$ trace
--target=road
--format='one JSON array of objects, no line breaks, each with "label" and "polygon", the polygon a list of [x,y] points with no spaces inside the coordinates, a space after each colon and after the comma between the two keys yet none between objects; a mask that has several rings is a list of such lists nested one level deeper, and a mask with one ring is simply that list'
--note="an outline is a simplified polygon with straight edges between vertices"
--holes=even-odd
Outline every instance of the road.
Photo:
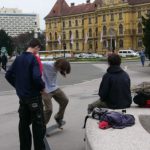
[{"label": "road", "polygon": [[[72,73],[65,80],[59,75],[59,84],[63,89],[68,96],[70,100],[69,104],[66,111],[65,119],[67,123],[64,128],[64,131],[57,131],[52,134],[48,139],[48,141],[52,148],[52,150],[85,150],[84,143],[84,131],[82,128],[84,120],[86,113],[87,105],[98,98],[96,94],[99,86],[100,79],[104,73],[107,67],[107,63],[101,62],[96,64],[88,63],[72,63]],[[18,107],[18,99],[15,94],[10,92],[14,89],[4,80],[4,73],[0,72],[0,90],[2,95],[0,95],[0,103],[1,101],[0,110],[0,150],[19,150],[18,133],[17,127],[18,125],[18,115],[17,111]],[[122,67],[128,71],[131,77],[134,82],[139,81],[143,79],[149,79],[150,69],[149,67],[141,67],[140,62],[128,62],[122,64]],[[54,102],[54,114],[55,114],[59,106]],[[53,115],[51,121],[49,124],[50,125],[54,123]],[[3,92],[5,91],[10,91],[7,93]]]},{"label": "road", "polygon": [[[102,76],[104,73],[105,72],[92,65],[94,63],[72,63],[71,66],[72,67],[71,74],[66,76],[68,77],[63,79],[63,77],[59,75],[58,78],[58,84],[61,86],[77,84],[83,82],[102,77]],[[124,62],[123,64],[122,62],[123,69],[126,65],[127,67],[127,68],[132,70],[134,71],[141,72],[147,74],[149,74],[150,73],[149,69],[146,69],[149,67],[141,67],[141,66],[140,62]],[[7,83],[7,82],[4,77],[5,73],[1,71],[0,74],[0,92],[7,91],[15,90]],[[100,63],[95,63],[98,64],[104,64],[104,62],[98,62]]]}]

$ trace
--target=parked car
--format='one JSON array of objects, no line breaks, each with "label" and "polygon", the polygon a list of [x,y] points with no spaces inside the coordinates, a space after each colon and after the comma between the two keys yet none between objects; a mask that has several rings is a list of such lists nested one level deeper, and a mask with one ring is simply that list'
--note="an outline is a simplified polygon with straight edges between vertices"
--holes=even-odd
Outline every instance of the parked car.
[{"label": "parked car", "polygon": [[118,55],[122,57],[139,57],[139,54],[132,50],[119,50]]},{"label": "parked car", "polygon": [[102,58],[103,56],[99,54],[95,53],[91,53],[91,57],[94,58]]}]

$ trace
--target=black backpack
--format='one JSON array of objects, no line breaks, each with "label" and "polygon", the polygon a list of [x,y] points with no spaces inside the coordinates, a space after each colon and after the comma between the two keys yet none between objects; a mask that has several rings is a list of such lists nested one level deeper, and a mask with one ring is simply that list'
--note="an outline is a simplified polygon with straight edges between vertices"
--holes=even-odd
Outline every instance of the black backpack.
[{"label": "black backpack", "polygon": [[136,94],[133,99],[134,103],[141,107],[145,107],[147,100],[150,100],[150,95],[143,92],[139,92],[138,94],[137,92],[137,96]]}]

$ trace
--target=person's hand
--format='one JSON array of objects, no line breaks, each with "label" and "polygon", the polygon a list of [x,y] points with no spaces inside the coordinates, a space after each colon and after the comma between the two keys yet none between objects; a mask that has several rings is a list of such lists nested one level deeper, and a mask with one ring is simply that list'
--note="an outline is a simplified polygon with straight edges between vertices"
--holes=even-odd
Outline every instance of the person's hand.
[{"label": "person's hand", "polygon": [[44,88],[40,93],[43,95],[47,95],[46,91],[45,90]]}]

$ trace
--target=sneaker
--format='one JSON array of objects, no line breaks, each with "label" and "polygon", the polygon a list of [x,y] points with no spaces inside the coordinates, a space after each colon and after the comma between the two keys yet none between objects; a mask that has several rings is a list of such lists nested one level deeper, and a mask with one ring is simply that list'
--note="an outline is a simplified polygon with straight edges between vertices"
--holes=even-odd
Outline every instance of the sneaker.
[{"label": "sneaker", "polygon": [[61,119],[57,119],[55,118],[56,123],[57,123],[59,128],[65,124],[66,122],[65,121]]}]

